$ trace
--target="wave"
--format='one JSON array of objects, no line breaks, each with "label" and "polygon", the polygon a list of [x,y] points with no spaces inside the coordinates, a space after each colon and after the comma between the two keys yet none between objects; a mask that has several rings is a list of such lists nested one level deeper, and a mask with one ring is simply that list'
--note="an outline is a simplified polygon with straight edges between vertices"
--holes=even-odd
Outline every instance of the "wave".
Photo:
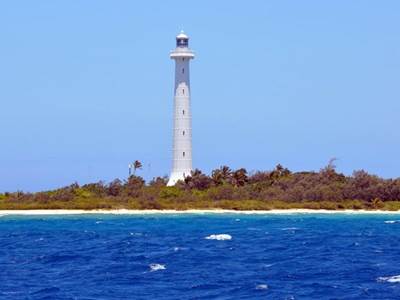
[{"label": "wave", "polygon": [[378,277],[377,280],[379,282],[383,282],[396,283],[400,283],[400,275],[396,275],[394,276],[382,277]]},{"label": "wave", "polygon": [[264,290],[268,289],[268,285],[266,284],[258,284],[260,285],[256,285],[255,289],[260,290]]},{"label": "wave", "polygon": [[231,240],[232,238],[232,236],[228,234],[212,234],[206,237],[205,238],[205,239],[212,240]]},{"label": "wave", "polygon": [[165,270],[166,269],[165,265],[161,264],[153,263],[149,265],[151,273],[152,272],[161,270]]},{"label": "wave", "polygon": [[139,232],[130,232],[130,236],[142,236],[143,234]]},{"label": "wave", "polygon": [[384,223],[389,224],[400,223],[400,220],[386,220],[388,221],[384,221]]},{"label": "wave", "polygon": [[288,228],[283,228],[280,230],[285,231],[289,231],[300,230],[300,228],[296,227],[286,227]]}]

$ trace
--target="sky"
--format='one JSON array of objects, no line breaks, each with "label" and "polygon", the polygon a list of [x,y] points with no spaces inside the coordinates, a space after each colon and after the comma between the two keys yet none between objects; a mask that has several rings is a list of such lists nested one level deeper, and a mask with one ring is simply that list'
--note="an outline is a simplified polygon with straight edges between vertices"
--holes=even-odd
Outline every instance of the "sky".
[{"label": "sky", "polygon": [[400,178],[400,76],[400,1],[350,1],[346,0],[328,1],[250,1],[69,1],[16,1],[1,1],[0,8],[0,191],[34,191],[47,190],[77,182],[81,184],[102,180],[108,182],[116,178],[127,179],[129,162],[140,159],[144,168],[137,173],[149,181],[152,177],[168,175],[172,164],[172,124],[174,65],[168,54],[175,46],[175,36],[183,29],[190,37],[190,46],[197,55],[191,63],[191,87],[193,126],[193,165],[207,173],[223,164],[234,168],[245,167],[248,171],[273,169],[278,162],[293,171],[318,170],[325,166],[331,158],[336,158],[337,170],[348,175],[359,168],[386,178]]}]

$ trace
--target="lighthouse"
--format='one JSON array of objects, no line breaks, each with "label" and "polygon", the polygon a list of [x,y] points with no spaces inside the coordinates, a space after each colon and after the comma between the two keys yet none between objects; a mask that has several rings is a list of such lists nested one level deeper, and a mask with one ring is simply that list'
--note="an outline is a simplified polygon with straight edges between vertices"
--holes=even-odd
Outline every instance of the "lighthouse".
[{"label": "lighthouse", "polygon": [[170,54],[170,58],[175,60],[175,75],[174,98],[173,140],[173,160],[171,173],[167,186],[174,186],[178,180],[184,180],[185,177],[190,175],[192,168],[192,129],[191,124],[190,85],[190,74],[189,70],[190,60],[194,58],[194,54],[189,47],[189,37],[182,31],[176,38],[176,47]]}]

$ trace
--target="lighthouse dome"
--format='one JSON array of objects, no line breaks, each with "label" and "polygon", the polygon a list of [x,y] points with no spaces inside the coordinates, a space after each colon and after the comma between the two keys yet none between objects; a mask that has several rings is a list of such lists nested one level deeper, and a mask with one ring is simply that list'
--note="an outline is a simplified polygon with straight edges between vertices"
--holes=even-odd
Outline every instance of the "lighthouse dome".
[{"label": "lighthouse dome", "polygon": [[183,48],[188,47],[188,43],[189,37],[182,31],[177,35],[176,40],[176,46],[179,47]]},{"label": "lighthouse dome", "polygon": [[179,39],[188,39],[189,37],[185,34],[183,30],[179,33],[181,34],[178,34],[176,38]]}]

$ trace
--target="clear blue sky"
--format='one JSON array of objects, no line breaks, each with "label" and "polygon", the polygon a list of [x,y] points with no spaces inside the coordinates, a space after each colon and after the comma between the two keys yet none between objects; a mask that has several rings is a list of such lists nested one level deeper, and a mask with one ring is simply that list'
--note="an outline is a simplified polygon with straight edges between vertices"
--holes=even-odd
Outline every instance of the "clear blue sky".
[{"label": "clear blue sky", "polygon": [[193,125],[194,166],[207,172],[221,165],[267,170],[280,163],[292,170],[320,170],[332,156],[338,158],[338,170],[347,174],[359,168],[384,177],[400,177],[400,1],[195,1],[74,1],[50,1],[3,1],[0,5],[0,100],[1,106],[0,129],[0,191],[34,191],[53,188],[75,182],[83,183],[127,177],[127,163],[136,159],[143,161],[144,169],[138,173],[148,179],[156,175],[167,175],[171,165],[173,85],[174,66],[168,55],[174,47],[176,34],[182,29],[191,37],[191,48],[197,53],[191,69]]}]

